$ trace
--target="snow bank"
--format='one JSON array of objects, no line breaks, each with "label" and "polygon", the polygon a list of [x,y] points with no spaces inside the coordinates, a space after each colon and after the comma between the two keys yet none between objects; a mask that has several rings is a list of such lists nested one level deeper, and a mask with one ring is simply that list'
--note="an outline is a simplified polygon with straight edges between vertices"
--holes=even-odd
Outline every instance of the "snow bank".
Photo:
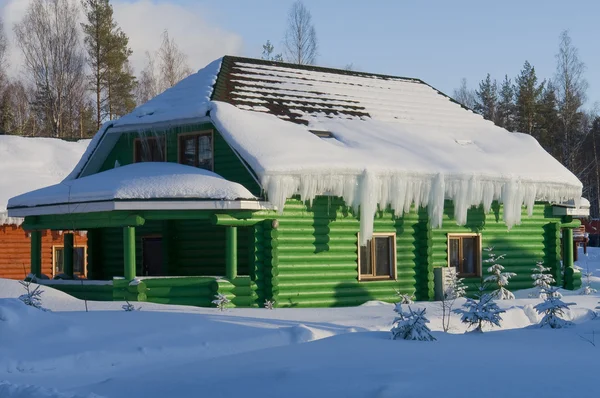
[{"label": "snow bank", "polygon": [[218,199],[225,200],[248,199],[256,199],[251,193],[241,185],[227,180],[213,172],[189,166],[165,162],[142,162],[119,167],[96,174],[73,180],[66,180],[59,184],[44,188],[12,198],[9,202],[9,207],[27,207],[52,204],[75,203],[121,199]]},{"label": "snow bank", "polygon": [[90,142],[90,140],[82,140],[78,142],[71,142],[50,138],[30,138],[6,135],[0,135],[0,224],[20,224],[22,219],[8,217],[6,211],[9,198],[29,191],[60,182],[75,165]]},{"label": "snow bank", "polygon": [[454,200],[456,224],[465,225],[468,208],[482,204],[487,213],[495,199],[504,204],[504,221],[509,228],[521,222],[521,205],[526,205],[530,215],[535,201],[559,202],[580,198],[582,186],[578,179],[551,156],[529,135],[511,133],[482,120],[480,124],[448,127],[403,122],[385,122],[374,120],[346,120],[315,116],[315,125],[332,133],[333,138],[323,139],[309,132],[310,127],[286,122],[272,115],[241,110],[229,104],[213,102],[211,117],[220,132],[258,174],[271,202],[282,212],[286,198],[299,193],[303,200],[312,200],[318,195],[335,195],[341,197],[356,210],[360,207],[362,241],[369,239],[372,233],[372,221],[377,208],[391,207],[399,217],[412,206],[428,206],[433,228],[441,225],[445,199]]},{"label": "snow bank", "polygon": [[62,393],[55,389],[51,388],[45,388],[33,385],[23,384],[15,384],[4,381],[0,381],[0,397],[5,398],[102,398],[101,396],[94,394],[76,394]]}]

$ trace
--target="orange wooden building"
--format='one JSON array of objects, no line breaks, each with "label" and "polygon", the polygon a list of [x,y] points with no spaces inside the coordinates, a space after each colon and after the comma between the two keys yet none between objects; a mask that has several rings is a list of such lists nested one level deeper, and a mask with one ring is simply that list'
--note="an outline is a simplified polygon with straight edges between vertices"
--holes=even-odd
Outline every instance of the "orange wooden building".
[{"label": "orange wooden building", "polygon": [[[6,211],[8,200],[12,197],[22,193],[58,183],[74,168],[89,144],[89,140],[73,142],[49,138],[33,138],[5,135],[0,135],[0,278],[15,279],[23,279],[30,273],[31,253],[31,234],[20,227],[21,219],[8,217]],[[42,231],[42,251],[41,255],[42,273],[50,279],[63,272],[64,254],[64,231],[48,231]],[[73,274],[79,276],[86,276],[87,239],[86,234],[75,232],[73,236]]]}]

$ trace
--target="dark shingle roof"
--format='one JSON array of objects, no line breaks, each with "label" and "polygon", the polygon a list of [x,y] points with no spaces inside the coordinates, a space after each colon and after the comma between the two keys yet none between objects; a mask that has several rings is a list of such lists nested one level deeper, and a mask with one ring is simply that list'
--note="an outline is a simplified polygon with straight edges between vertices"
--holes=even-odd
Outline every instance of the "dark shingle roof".
[{"label": "dark shingle roof", "polygon": [[[431,88],[419,79],[405,78],[312,66],[291,64],[239,57],[225,56],[222,61],[220,72],[212,96],[213,100],[227,102],[243,109],[271,113],[285,120],[308,125],[307,115],[324,115],[332,117],[351,118],[373,117],[373,109],[381,110],[391,118],[402,119],[402,107],[407,103],[400,104],[390,99],[396,94],[412,93],[414,89],[404,90],[402,85],[421,86],[431,93]],[[419,102],[418,95],[410,99]]]}]

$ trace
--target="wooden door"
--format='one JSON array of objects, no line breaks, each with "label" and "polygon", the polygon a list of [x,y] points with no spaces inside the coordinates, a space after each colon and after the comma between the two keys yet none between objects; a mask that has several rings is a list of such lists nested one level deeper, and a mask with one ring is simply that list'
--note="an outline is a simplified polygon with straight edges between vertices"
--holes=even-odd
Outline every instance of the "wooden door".
[{"label": "wooden door", "polygon": [[143,247],[142,259],[143,263],[143,276],[159,276],[163,275],[163,252],[162,237],[150,237],[142,239]]}]

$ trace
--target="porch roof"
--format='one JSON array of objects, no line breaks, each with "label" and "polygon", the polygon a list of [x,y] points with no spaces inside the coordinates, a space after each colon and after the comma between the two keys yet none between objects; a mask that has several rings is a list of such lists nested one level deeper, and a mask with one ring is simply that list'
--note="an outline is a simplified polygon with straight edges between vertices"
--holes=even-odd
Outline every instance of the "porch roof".
[{"label": "porch roof", "polygon": [[145,162],[119,167],[100,173],[73,180],[66,180],[61,183],[11,198],[8,207],[10,216],[18,217],[53,214],[93,213],[106,211],[173,210],[259,210],[265,208],[248,190],[241,185],[227,180],[215,173],[193,167],[172,163],[157,163]]}]

